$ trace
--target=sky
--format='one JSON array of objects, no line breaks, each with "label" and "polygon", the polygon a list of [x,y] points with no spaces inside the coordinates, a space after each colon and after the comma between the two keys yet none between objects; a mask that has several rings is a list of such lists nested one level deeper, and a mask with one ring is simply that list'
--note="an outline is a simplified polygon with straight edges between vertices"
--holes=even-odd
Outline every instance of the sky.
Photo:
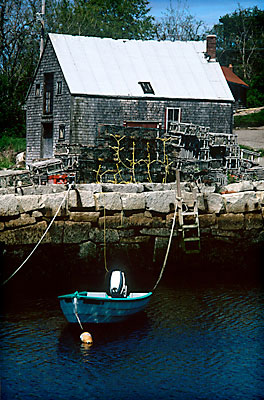
[{"label": "sky", "polygon": [[[194,16],[199,20],[203,20],[209,28],[218,23],[220,17],[231,13],[237,9],[239,3],[242,9],[247,8],[251,8],[257,5],[259,9],[263,9],[263,0],[197,0],[186,0],[186,4],[188,5],[190,13]],[[166,11],[170,4],[170,0],[149,0],[149,5],[151,8],[150,14],[158,18],[162,16],[162,12]],[[172,5],[176,3],[177,0],[172,0]],[[184,4],[184,0],[180,1]]]}]

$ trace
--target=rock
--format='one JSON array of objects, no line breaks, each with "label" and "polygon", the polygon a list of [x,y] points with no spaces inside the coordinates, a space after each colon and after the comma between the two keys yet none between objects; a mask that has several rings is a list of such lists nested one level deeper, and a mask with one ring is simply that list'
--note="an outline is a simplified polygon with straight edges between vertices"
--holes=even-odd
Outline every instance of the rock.
[{"label": "rock", "polygon": [[206,197],[208,212],[211,213],[220,213],[225,211],[225,205],[223,197],[219,194],[215,193],[212,193]]},{"label": "rock", "polygon": [[77,184],[76,186],[77,190],[84,191],[89,191],[93,193],[98,193],[102,192],[102,184],[91,183],[89,184]]},{"label": "rock", "polygon": [[[18,202],[20,206],[20,210],[25,213],[31,211],[44,209],[45,205],[46,197],[44,197],[40,195],[25,195],[21,196],[16,196]],[[51,201],[48,202],[48,204],[52,203],[54,200],[54,196]]]},{"label": "rock", "polygon": [[130,193],[122,193],[121,196],[122,206],[123,210],[144,210],[145,208],[145,194],[143,193],[136,193],[138,194]]},{"label": "rock", "polygon": [[19,218],[13,219],[10,220],[5,222],[5,226],[9,229],[16,228],[23,226],[31,225],[36,223],[36,219],[25,213],[22,213]]},{"label": "rock", "polygon": [[[160,237],[169,237],[171,233],[171,229],[169,228],[144,228],[140,230],[140,232],[142,235],[146,235]],[[177,236],[177,231],[175,230],[174,229],[173,236]]]},{"label": "rock", "polygon": [[79,257],[82,259],[87,259],[89,260],[98,258],[97,257],[97,248],[96,244],[90,241],[86,241],[88,242],[81,243],[79,247]]},{"label": "rock", "polygon": [[18,200],[18,197],[13,195],[14,194],[8,194],[6,195],[0,196],[0,215],[1,217],[5,217],[18,216],[20,212],[21,209],[20,204]]},{"label": "rock", "polygon": [[70,190],[68,196],[68,206],[70,210],[77,209],[82,210],[80,209],[85,209],[90,210],[95,208],[95,202],[94,195],[92,191],[80,190]]},{"label": "rock", "polygon": [[169,183],[165,184],[159,183],[144,183],[144,189],[146,192],[153,191],[165,191],[171,190],[171,184]]},{"label": "rock", "polygon": [[35,219],[42,218],[43,216],[42,212],[38,211],[33,211],[32,213],[32,217],[37,218]]},{"label": "rock", "polygon": [[4,230],[5,224],[2,222],[0,222],[0,231]]},{"label": "rock", "polygon": [[16,167],[19,168],[24,168],[25,166],[26,157],[26,153],[25,152],[21,152],[16,155]]},{"label": "rock", "polygon": [[43,239],[42,243],[52,243],[61,244],[63,243],[64,231],[65,222],[63,221],[57,221],[55,220],[52,224],[50,228],[47,233]]},{"label": "rock", "polygon": [[204,199],[204,195],[202,193],[198,193],[197,196],[197,204],[198,210],[204,212],[206,211],[206,207]]},{"label": "rock", "polygon": [[105,223],[105,226],[108,228],[113,228],[120,227],[121,225],[121,214],[118,215],[102,217],[99,218],[99,224],[98,224],[100,228],[103,228]]},{"label": "rock", "polygon": [[140,243],[148,243],[150,239],[150,236],[135,236],[131,237],[125,237],[120,239],[120,243]]},{"label": "rock", "polygon": [[260,180],[262,181],[255,181],[253,182],[254,190],[259,191],[264,191],[264,180]]},{"label": "rock", "polygon": [[134,214],[129,217],[125,217],[124,220],[124,227],[137,226],[141,227],[146,226],[150,226],[152,223],[152,218],[146,216],[145,213],[136,213],[138,214]]},{"label": "rock", "polygon": [[244,216],[242,213],[236,214],[229,213],[231,214],[223,214],[216,218],[216,222],[219,230],[230,231],[242,230],[244,227]]},{"label": "rock", "polygon": [[161,237],[156,237],[155,240],[153,255],[153,262],[162,262],[163,259],[164,261],[165,251],[167,250],[169,238]]},{"label": "rock", "polygon": [[4,242],[5,244],[12,245],[13,245],[36,244],[41,238],[45,231],[47,227],[47,223],[43,221],[38,223],[34,225],[30,226],[30,235],[29,232],[29,228],[27,227],[23,227],[16,229],[0,231],[0,242]]},{"label": "rock", "polygon": [[100,212],[94,212],[90,211],[84,212],[79,212],[75,211],[77,212],[71,212],[69,213],[70,219],[71,221],[78,222],[86,222],[97,223],[100,216]]},{"label": "rock", "polygon": [[95,199],[95,202],[96,210],[104,209],[114,211],[121,211],[122,209],[122,204],[120,194],[115,192],[111,192],[109,193],[97,193],[94,195]]},{"label": "rock", "polygon": [[241,181],[241,182],[229,184],[223,187],[222,190],[225,192],[237,192],[252,191],[254,190],[254,186],[252,182],[250,181]]},{"label": "rock", "polygon": [[87,241],[89,241],[90,237],[91,222],[76,222],[68,221],[66,222],[65,223],[63,241],[65,243],[81,243]]},{"label": "rock", "polygon": [[104,230],[96,228],[89,230],[89,239],[96,243],[102,243],[106,242],[106,244],[110,243],[114,243],[119,242],[119,235],[117,230],[113,229],[106,229],[105,234],[105,240],[104,237]]},{"label": "rock", "polygon": [[105,192],[109,192],[128,193],[142,193],[144,190],[144,185],[140,183],[132,184],[134,183],[123,184],[119,184],[103,183],[102,186],[102,191]]},{"label": "rock", "polygon": [[264,191],[258,191],[257,193],[256,191],[256,196],[258,200],[260,206],[264,207]]},{"label": "rock", "polygon": [[247,230],[258,229],[256,230],[262,229],[263,231],[264,226],[263,217],[262,219],[262,214],[246,214],[245,217],[245,229]]},{"label": "rock", "polygon": [[255,192],[249,191],[251,192],[243,192],[231,194],[224,194],[222,197],[224,198],[226,206],[226,212],[229,213],[240,213],[259,210],[260,208],[259,201],[257,197]]},{"label": "rock", "polygon": [[203,186],[200,186],[201,193],[205,195],[211,195],[209,194],[214,193],[216,188],[215,185],[211,186],[201,185]]},{"label": "rock", "polygon": [[212,214],[199,215],[199,224],[201,229],[209,227],[211,227],[215,226],[216,221],[216,217],[214,213]]},{"label": "rock", "polygon": [[[42,208],[44,206],[45,211],[45,215],[49,217],[53,217],[55,215],[61,205],[60,211],[59,209],[58,216],[60,216],[65,215],[67,211],[66,202],[67,204],[67,198],[65,198],[65,193],[55,193],[57,194],[52,194],[42,195],[41,198],[41,204]],[[31,196],[34,197],[36,196]]]},{"label": "rock", "polygon": [[176,201],[175,196],[175,191],[169,190],[165,191],[153,192],[149,192],[145,193],[146,205],[146,209],[152,211],[163,213],[168,213],[173,210],[174,210]]}]

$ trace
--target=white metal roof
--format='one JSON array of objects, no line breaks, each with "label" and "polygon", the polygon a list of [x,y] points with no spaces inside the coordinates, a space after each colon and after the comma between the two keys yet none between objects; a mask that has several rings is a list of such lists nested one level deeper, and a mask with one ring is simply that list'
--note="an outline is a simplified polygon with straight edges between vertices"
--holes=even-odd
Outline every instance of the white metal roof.
[{"label": "white metal roof", "polygon": [[[212,61],[208,62],[204,56],[206,43],[193,41],[185,42],[156,41],[152,40],[144,41],[88,37],[57,34],[49,34],[50,39],[70,90],[72,94],[83,94],[113,96],[149,97],[220,100],[234,100],[220,66],[218,62]],[[145,94],[138,82],[150,82],[155,94]]]}]

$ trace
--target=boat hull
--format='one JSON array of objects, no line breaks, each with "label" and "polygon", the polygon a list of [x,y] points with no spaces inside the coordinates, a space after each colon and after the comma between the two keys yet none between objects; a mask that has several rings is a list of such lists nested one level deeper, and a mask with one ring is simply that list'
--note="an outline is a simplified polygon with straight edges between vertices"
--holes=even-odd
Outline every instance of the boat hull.
[{"label": "boat hull", "polygon": [[152,293],[132,293],[128,296],[123,298],[112,298],[105,293],[95,292],[83,292],[79,293],[77,292],[70,295],[59,296],[60,305],[64,315],[69,323],[78,323],[78,317],[81,323],[109,323],[120,322],[141,311],[145,308],[149,301]]}]

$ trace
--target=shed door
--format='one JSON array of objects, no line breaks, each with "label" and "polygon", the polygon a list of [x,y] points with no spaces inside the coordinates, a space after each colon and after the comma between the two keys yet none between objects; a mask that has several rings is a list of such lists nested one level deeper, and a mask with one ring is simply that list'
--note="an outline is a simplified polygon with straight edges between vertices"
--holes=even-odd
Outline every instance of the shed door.
[{"label": "shed door", "polygon": [[53,156],[53,124],[51,123],[43,123],[42,126],[42,158],[52,158]]}]

